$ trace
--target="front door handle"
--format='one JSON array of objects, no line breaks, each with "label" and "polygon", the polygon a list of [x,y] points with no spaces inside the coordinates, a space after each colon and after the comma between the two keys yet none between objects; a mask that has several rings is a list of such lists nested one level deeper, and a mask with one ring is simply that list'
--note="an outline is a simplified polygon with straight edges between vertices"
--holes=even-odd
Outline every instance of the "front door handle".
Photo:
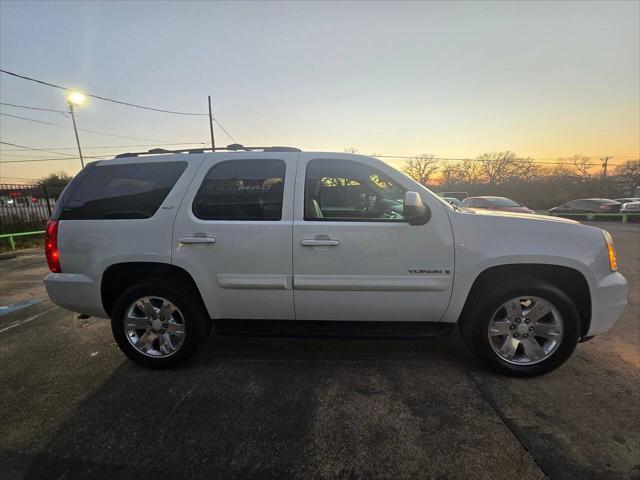
[{"label": "front door handle", "polygon": [[216,242],[216,239],[212,237],[204,237],[194,236],[192,237],[183,237],[179,239],[179,243],[184,245],[197,244],[212,244]]},{"label": "front door handle", "polygon": [[317,247],[320,246],[339,246],[339,240],[325,239],[304,239],[299,243],[303,246]]}]

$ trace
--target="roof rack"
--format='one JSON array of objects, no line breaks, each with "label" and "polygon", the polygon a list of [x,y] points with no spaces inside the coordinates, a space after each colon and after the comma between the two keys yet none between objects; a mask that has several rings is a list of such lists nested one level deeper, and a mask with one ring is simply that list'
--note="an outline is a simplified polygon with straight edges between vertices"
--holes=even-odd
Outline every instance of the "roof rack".
[{"label": "roof rack", "polygon": [[219,151],[251,151],[274,152],[301,152],[300,148],[281,146],[259,147],[249,147],[236,143],[225,146],[227,147],[205,148],[198,148],[186,149],[170,150],[159,148],[151,149],[144,152],[129,152],[116,155],[115,158],[134,157],[146,155],[177,153],[185,153],[190,154]]}]

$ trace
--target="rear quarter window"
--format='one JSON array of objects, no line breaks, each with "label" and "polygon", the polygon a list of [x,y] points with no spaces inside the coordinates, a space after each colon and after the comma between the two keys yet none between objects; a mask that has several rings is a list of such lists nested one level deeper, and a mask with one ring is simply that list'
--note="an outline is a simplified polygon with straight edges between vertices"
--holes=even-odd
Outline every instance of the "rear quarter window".
[{"label": "rear quarter window", "polygon": [[154,215],[187,166],[187,162],[150,162],[112,165],[98,165],[87,173],[64,206],[60,215],[61,220],[147,219]]}]

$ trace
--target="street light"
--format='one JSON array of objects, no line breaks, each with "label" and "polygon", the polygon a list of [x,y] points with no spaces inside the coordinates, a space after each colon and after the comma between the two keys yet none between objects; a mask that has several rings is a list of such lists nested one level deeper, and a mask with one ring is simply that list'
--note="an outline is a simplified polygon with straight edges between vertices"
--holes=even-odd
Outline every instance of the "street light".
[{"label": "street light", "polygon": [[84,162],[79,140],[74,111],[74,105],[78,106],[84,103],[86,96],[81,93],[77,92],[71,92],[67,98],[69,109],[72,119],[77,145],[82,167],[84,168]]}]

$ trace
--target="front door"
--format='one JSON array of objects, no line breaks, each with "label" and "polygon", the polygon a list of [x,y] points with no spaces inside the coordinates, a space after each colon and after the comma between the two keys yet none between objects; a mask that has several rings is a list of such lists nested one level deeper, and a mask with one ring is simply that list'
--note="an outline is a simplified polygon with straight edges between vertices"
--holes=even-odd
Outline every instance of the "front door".
[{"label": "front door", "polygon": [[248,152],[240,158],[235,154],[217,154],[206,157],[181,205],[174,225],[172,261],[192,274],[200,290],[210,315],[215,318],[232,319],[294,319],[291,242],[294,183],[297,153],[258,153]]},{"label": "front door", "polygon": [[450,223],[444,207],[422,189],[423,200],[431,208],[432,216],[427,225],[411,226],[403,218],[404,192],[421,188],[383,163],[371,158],[333,154],[322,155],[303,153],[300,158],[296,183],[293,238],[294,292],[296,318],[303,320],[439,321],[449,302],[453,280],[453,241]]}]

